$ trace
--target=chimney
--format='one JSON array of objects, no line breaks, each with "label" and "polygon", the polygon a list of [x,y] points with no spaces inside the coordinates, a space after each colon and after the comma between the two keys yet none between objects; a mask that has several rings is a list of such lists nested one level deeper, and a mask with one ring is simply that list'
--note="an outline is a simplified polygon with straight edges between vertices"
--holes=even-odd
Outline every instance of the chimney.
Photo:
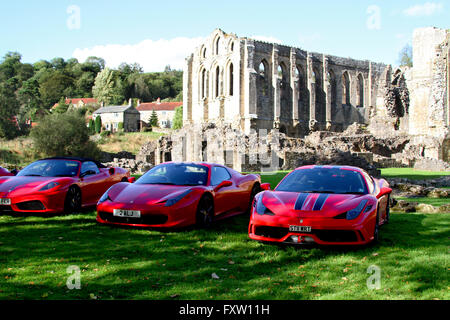
[{"label": "chimney", "polygon": [[161,104],[161,99],[159,97],[157,100],[157,104]]}]

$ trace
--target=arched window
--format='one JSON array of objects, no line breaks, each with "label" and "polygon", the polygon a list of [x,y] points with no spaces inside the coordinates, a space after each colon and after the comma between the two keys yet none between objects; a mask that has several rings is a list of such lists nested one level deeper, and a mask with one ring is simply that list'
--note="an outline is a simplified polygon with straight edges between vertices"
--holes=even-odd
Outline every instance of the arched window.
[{"label": "arched window", "polygon": [[219,95],[220,85],[220,70],[219,66],[217,66],[215,74],[215,97],[216,99]]},{"label": "arched window", "polygon": [[202,49],[202,54],[201,52],[202,58],[206,58],[206,51],[207,51],[206,47]]},{"label": "arched window", "polygon": [[347,71],[343,73],[342,80],[342,104],[345,105],[350,105],[350,78],[348,73]]},{"label": "arched window", "polygon": [[358,77],[358,107],[364,107],[364,79],[362,75],[363,74],[359,74]]},{"label": "arched window", "polygon": [[258,74],[259,72],[258,80],[260,91],[263,96],[267,96],[268,95],[269,83],[268,85],[269,80],[268,71],[268,65],[266,61],[262,60],[258,68]]},{"label": "arched window", "polygon": [[206,98],[206,86],[207,82],[206,75],[206,69],[203,69],[201,76],[201,95],[202,99]]},{"label": "arched window", "polygon": [[234,50],[234,41],[231,41],[230,47],[230,51],[233,52]]},{"label": "arched window", "polygon": [[259,66],[259,75],[264,78],[266,77],[266,70],[265,63],[263,62],[261,62]]},{"label": "arched window", "polygon": [[217,38],[215,42],[215,54],[218,55],[220,51],[220,39],[221,41],[220,37],[217,37]]},{"label": "arched window", "polygon": [[233,96],[234,92],[234,67],[232,62],[229,67],[229,95],[232,96]]},{"label": "arched window", "polygon": [[327,75],[330,86],[331,98],[330,96],[331,105],[334,107],[336,105],[337,97],[337,93],[336,78],[334,72],[331,70],[329,70]]}]

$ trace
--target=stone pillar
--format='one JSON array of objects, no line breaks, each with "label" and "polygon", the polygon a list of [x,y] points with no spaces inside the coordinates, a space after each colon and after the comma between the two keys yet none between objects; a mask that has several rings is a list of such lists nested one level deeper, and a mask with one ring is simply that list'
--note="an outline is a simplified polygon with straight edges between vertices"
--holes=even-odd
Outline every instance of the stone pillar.
[{"label": "stone pillar", "polygon": [[248,39],[245,46],[246,54],[246,64],[244,65],[246,70],[243,83],[245,83],[244,91],[240,93],[242,97],[242,95],[246,94],[244,109],[244,113],[240,116],[246,120],[244,132],[248,133],[251,129],[251,119],[256,118],[257,116],[257,85],[256,87],[258,73],[255,69],[255,63],[254,58],[255,48],[253,40]]},{"label": "stone pillar", "polygon": [[291,70],[290,75],[290,81],[292,92],[292,108],[293,126],[295,127],[298,125],[299,121],[298,107],[299,83],[299,78],[297,77],[297,73],[296,52],[294,48],[291,48],[290,57]]},{"label": "stone pillar", "polygon": [[329,66],[328,68],[329,61],[327,56],[323,54],[323,86],[325,94],[326,112],[326,129],[330,131],[332,123],[331,120],[331,99],[332,95],[331,90],[331,82],[330,84],[331,79],[329,77]]},{"label": "stone pillar", "polygon": [[192,123],[192,91],[193,93],[192,78],[193,80],[192,73],[193,55],[192,55],[185,59],[185,65],[183,75],[183,124],[188,124]]},{"label": "stone pillar", "polygon": [[310,130],[314,130],[316,127],[316,96],[315,79],[313,79],[313,72],[314,74],[313,67],[312,54],[308,52],[307,57],[307,85],[310,96],[309,102],[310,102],[309,108],[310,116],[310,121],[309,126]]},{"label": "stone pillar", "polygon": [[280,83],[281,81],[278,76],[278,68],[279,64],[278,55],[278,47],[275,43],[273,46],[272,59],[272,83],[273,89],[274,111],[274,125],[273,127],[278,129],[279,128],[280,120],[280,109],[281,105],[280,94]]}]

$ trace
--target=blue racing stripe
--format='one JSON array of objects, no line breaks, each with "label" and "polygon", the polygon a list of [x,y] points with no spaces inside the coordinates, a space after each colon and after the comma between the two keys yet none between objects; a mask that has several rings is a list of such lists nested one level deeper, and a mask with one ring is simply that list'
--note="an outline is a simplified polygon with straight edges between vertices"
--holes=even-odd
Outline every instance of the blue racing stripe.
[{"label": "blue racing stripe", "polygon": [[329,196],[329,194],[320,194],[315,203],[313,209],[313,211],[320,211],[322,208],[325,202]]},{"label": "blue racing stripe", "polygon": [[296,201],[294,209],[297,210],[301,210],[305,201],[309,195],[308,193],[301,193],[298,197]]}]

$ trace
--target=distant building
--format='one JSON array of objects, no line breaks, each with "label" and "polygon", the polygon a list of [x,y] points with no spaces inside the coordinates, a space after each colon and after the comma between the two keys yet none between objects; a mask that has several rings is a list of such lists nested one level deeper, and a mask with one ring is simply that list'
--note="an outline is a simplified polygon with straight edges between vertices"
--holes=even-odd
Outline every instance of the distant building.
[{"label": "distant building", "polygon": [[141,119],[144,123],[149,124],[151,116],[154,110],[157,115],[160,128],[172,128],[174,115],[175,115],[175,109],[183,105],[183,102],[161,102],[159,98],[156,102],[148,103],[142,103],[138,105],[137,109],[140,113]]},{"label": "distant building", "polygon": [[[94,98],[66,98],[64,103],[75,108],[81,108],[88,105],[96,105],[98,104],[98,100]],[[60,103],[56,103],[52,108],[52,109],[56,108],[59,104]]]},{"label": "distant building", "polygon": [[100,115],[102,122],[102,127],[109,131],[114,132],[118,131],[120,123],[123,123],[123,130],[126,132],[134,132],[139,131],[140,127],[140,113],[130,104],[123,106],[108,106],[102,107],[93,113],[93,117],[94,121]]}]

